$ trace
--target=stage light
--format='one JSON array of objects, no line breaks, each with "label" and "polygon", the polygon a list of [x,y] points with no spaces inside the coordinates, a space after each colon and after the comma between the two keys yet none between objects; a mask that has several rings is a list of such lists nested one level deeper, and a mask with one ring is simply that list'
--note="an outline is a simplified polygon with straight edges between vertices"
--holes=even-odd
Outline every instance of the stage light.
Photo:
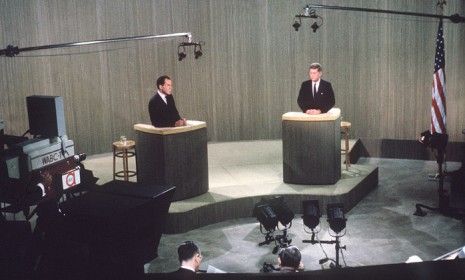
[{"label": "stage light", "polygon": [[320,222],[319,220],[321,216],[318,200],[306,200],[302,202],[303,215],[302,217],[304,225],[311,229],[312,231],[318,226]]},{"label": "stage light", "polygon": [[[273,242],[275,243],[275,247],[272,252],[275,253],[281,248],[289,246],[293,240],[288,238],[287,231],[292,225],[292,221],[294,217],[294,214],[291,209],[287,206],[282,197],[274,197],[271,199],[263,199],[255,205],[253,212],[253,216],[256,217],[260,224],[260,232],[265,235],[265,241],[259,243],[259,246],[267,245]],[[283,233],[281,234],[274,235],[275,230],[279,230]],[[280,223],[285,227],[281,230],[278,225]],[[267,231],[263,232],[263,227]]]},{"label": "stage light", "polygon": [[287,228],[291,226],[292,225],[292,221],[294,217],[295,216],[293,212],[287,205],[284,201],[283,197],[275,197],[269,201],[269,202],[276,214],[279,222],[285,227]]},{"label": "stage light", "polygon": [[178,48],[178,61],[182,61],[187,56],[186,53],[185,47],[181,45],[179,45]]},{"label": "stage light", "polygon": [[278,224],[278,218],[276,214],[268,203],[262,201],[256,204],[253,211],[253,216],[256,217],[259,222],[265,229],[265,230],[269,232],[274,231]]},{"label": "stage light", "polygon": [[299,17],[299,22],[296,18],[294,24],[291,26],[296,30],[294,31],[298,31],[301,25],[300,19]]},{"label": "stage light", "polygon": [[426,147],[430,147],[433,149],[444,151],[447,145],[448,139],[448,134],[444,134],[436,133],[437,132],[431,133],[428,129],[420,134],[419,142],[425,146]]},{"label": "stage light", "polygon": [[315,19],[315,21],[311,26],[311,27],[314,33],[315,31],[323,25],[323,18],[317,14],[315,9],[314,9],[309,5],[307,5],[301,10],[299,14],[295,15],[295,19],[294,24],[291,26],[294,27],[295,31],[298,31],[302,24],[302,18],[310,18]]},{"label": "stage light", "polygon": [[194,51],[194,55],[195,59],[197,59],[203,55],[202,50],[202,48],[200,44],[199,45],[195,45]]},{"label": "stage light", "polygon": [[315,22],[311,25],[311,27],[312,29],[314,33],[315,33],[320,26]]},{"label": "stage light", "polygon": [[346,226],[346,222],[347,220],[344,215],[344,211],[343,204],[339,203],[334,203],[336,204],[328,204],[327,207],[327,218],[330,228],[337,234],[341,232]]}]

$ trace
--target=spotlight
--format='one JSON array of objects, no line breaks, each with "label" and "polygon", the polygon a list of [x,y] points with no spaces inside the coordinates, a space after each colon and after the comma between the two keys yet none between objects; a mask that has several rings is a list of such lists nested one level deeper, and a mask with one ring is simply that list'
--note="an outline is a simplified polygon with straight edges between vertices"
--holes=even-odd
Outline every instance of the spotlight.
[{"label": "spotlight", "polygon": [[186,53],[185,47],[183,45],[179,45],[178,48],[178,61],[182,61],[187,56]]},{"label": "spotlight", "polygon": [[[294,217],[294,214],[285,203],[282,197],[273,197],[275,198],[263,200],[256,204],[253,211],[253,216],[256,217],[260,224],[260,232],[265,235],[265,241],[259,243],[259,246],[267,245],[272,242],[276,243],[272,253],[276,253],[281,248],[286,247],[291,244],[292,240],[288,238],[287,231],[292,225],[292,221]],[[276,235],[273,234],[276,229],[282,231],[282,234]],[[278,225],[280,223],[285,227],[281,230]],[[263,227],[267,231],[263,233]]]},{"label": "spotlight", "polygon": [[[320,265],[328,261],[332,261],[330,267],[338,268],[342,266],[339,263],[339,253],[342,253],[342,250],[346,250],[346,246],[341,246],[339,238],[341,238],[345,233],[341,235],[339,234],[346,226],[346,219],[344,216],[343,204],[339,203],[327,205],[327,210],[328,222],[331,229],[337,235],[333,235],[329,232],[330,236],[335,237],[335,240],[320,240],[317,235],[319,233],[314,230],[318,225],[321,215],[318,202],[317,200],[302,201],[304,225],[312,229],[311,235],[311,240],[302,240],[303,243],[320,244],[324,254],[325,254],[325,258],[321,259],[319,262]],[[334,259],[328,258],[328,256],[321,245],[322,244],[335,244],[336,258]],[[304,226],[304,231],[307,232]]]},{"label": "spotlight", "polygon": [[274,231],[278,224],[278,217],[269,204],[262,201],[256,204],[254,209],[253,212],[253,216],[257,218],[257,219],[260,223],[265,229],[265,230],[269,232]]},{"label": "spotlight", "polygon": [[347,220],[344,215],[344,211],[343,204],[339,203],[334,203],[336,204],[328,204],[327,207],[327,214],[328,220],[327,218],[330,228],[337,234],[339,234],[346,226],[346,222]]},{"label": "spotlight", "polygon": [[428,129],[420,134],[419,142],[425,146],[426,147],[431,147],[432,149],[445,150],[448,140],[448,134],[440,134],[435,132],[431,134],[431,133]]},{"label": "spotlight", "polygon": [[277,216],[278,220],[284,227],[289,228],[291,227],[293,218],[295,216],[293,212],[287,205],[284,201],[283,197],[275,197],[269,201],[270,204],[275,212]]},{"label": "spotlight", "polygon": [[312,231],[318,226],[320,222],[319,220],[321,216],[318,200],[305,200],[307,201],[302,201],[303,214],[302,218],[305,226],[306,226],[312,230]]},{"label": "spotlight", "polygon": [[291,26],[294,27],[295,31],[298,31],[300,27],[302,24],[302,18],[311,18],[315,19],[315,21],[311,26],[312,29],[314,33],[323,25],[323,18],[317,14],[315,9],[314,9],[309,5],[308,5],[303,8],[299,14],[295,15],[295,19],[294,24]]},{"label": "spotlight", "polygon": [[296,18],[294,24],[291,26],[296,30],[294,31],[298,31],[301,25],[300,21],[300,17],[299,20],[299,22]]},{"label": "spotlight", "polygon": [[200,44],[199,45],[195,45],[194,50],[194,55],[195,59],[197,59],[201,56],[203,55],[202,50],[202,48]]},{"label": "spotlight", "polygon": [[311,25],[311,27],[312,29],[314,33],[315,33],[320,26],[315,22]]}]

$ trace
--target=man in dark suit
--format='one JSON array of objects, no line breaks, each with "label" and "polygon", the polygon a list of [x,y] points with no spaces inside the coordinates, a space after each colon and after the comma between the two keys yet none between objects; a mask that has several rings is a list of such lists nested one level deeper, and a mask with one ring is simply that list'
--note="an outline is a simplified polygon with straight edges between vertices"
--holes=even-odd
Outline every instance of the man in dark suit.
[{"label": "man in dark suit", "polygon": [[157,79],[157,91],[154,95],[150,100],[148,107],[151,121],[153,126],[158,127],[186,126],[186,119],[181,118],[175,104],[175,102],[171,92],[172,90],[172,81],[168,76],[164,75]]},{"label": "man in dark suit", "polygon": [[288,246],[290,247],[283,248],[279,251],[278,255],[279,269],[275,272],[282,273],[286,273],[303,271],[304,269],[303,263],[301,261],[301,254],[298,248],[294,246]]},{"label": "man in dark suit", "polygon": [[313,115],[318,114],[325,113],[331,109],[335,104],[335,100],[334,93],[332,88],[331,83],[321,79],[322,73],[322,66],[318,63],[312,63],[309,70],[309,78],[311,79],[302,83],[297,102],[303,112],[309,114]]},{"label": "man in dark suit", "polygon": [[191,280],[192,279],[197,279],[196,273],[199,269],[202,257],[200,250],[194,242],[190,241],[183,242],[178,248],[178,257],[181,267],[176,271],[169,274],[169,279],[177,279],[182,280],[187,279]]}]

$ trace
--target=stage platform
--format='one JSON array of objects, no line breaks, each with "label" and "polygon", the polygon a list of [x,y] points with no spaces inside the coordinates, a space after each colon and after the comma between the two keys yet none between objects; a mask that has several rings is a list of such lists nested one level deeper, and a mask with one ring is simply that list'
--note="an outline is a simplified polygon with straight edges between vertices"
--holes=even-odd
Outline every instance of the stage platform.
[{"label": "stage platform", "polygon": [[[251,217],[255,203],[266,197],[283,196],[286,202],[295,213],[301,213],[301,200],[316,199],[320,201],[320,207],[324,213],[327,203],[342,202],[347,211],[353,207],[369,192],[378,185],[378,170],[377,166],[352,164],[347,172],[341,156],[342,179],[333,185],[299,185],[287,184],[283,183],[282,150],[282,142],[278,140],[261,140],[259,141],[248,141],[213,143],[208,143],[209,177],[209,192],[202,195],[181,201],[173,202],[169,210],[166,233],[181,233],[210,224],[236,218]],[[86,168],[93,170],[95,175],[100,178],[97,184],[102,184],[112,179],[111,154],[103,154],[89,157],[85,162]],[[351,156],[353,161],[358,159],[357,151],[360,140],[350,140],[350,147],[353,152]]]}]

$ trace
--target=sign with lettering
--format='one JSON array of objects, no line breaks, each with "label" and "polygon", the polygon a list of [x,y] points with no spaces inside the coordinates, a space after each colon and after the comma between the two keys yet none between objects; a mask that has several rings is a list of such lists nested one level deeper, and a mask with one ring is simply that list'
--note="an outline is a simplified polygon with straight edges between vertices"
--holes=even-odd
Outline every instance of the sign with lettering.
[{"label": "sign with lettering", "polygon": [[62,182],[63,190],[73,187],[79,184],[80,184],[80,170],[78,166],[76,169],[69,171],[66,173],[62,175]]}]

